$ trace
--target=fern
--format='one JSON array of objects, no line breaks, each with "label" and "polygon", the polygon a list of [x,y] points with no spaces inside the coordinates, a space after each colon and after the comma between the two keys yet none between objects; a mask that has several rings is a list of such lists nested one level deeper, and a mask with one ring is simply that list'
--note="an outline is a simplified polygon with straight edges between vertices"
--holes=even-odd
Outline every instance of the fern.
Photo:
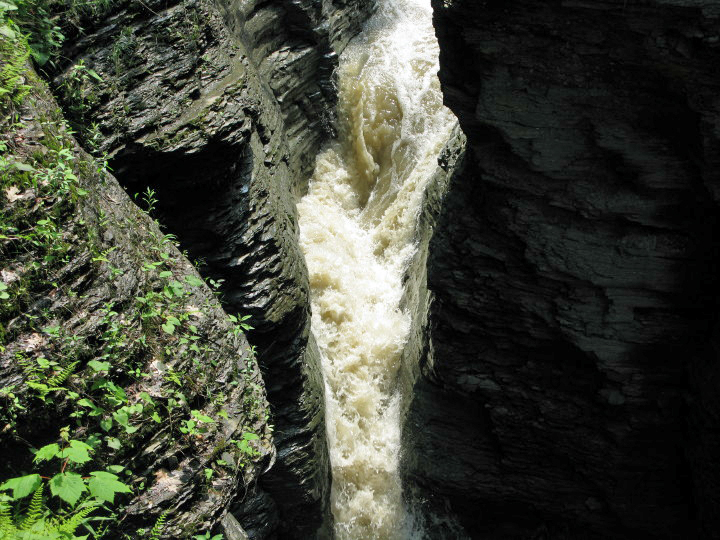
[{"label": "fern", "polygon": [[149,540],[159,540],[164,528],[168,513],[168,511],[164,511],[158,518],[155,524],[151,530],[149,536]]},{"label": "fern", "polygon": [[29,92],[31,87],[25,83],[25,78],[29,53],[27,46],[22,39],[12,40],[2,38],[0,42],[0,75],[0,111],[11,108],[14,105],[18,105]]},{"label": "fern", "polygon": [[4,538],[9,537],[10,534],[15,532],[16,530],[12,520],[11,510],[10,506],[4,503],[0,503],[0,537]]},{"label": "fern", "polygon": [[97,508],[98,504],[92,504],[70,516],[62,517],[51,516],[43,497],[44,487],[44,482],[34,492],[30,503],[25,512],[20,511],[21,500],[16,501],[14,514],[11,504],[0,503],[0,539],[7,540],[29,540],[34,539],[39,540],[64,538],[69,540],[75,538],[75,532],[82,525],[88,521],[87,516]]},{"label": "fern", "polygon": [[34,493],[26,514],[20,522],[18,527],[20,530],[27,531],[40,520],[43,515],[43,494],[44,484],[41,483],[35,491]]},{"label": "fern", "polygon": [[90,506],[81,510],[68,519],[65,520],[57,526],[56,532],[63,534],[74,534],[77,529],[85,522],[88,515],[98,507],[95,506]]},{"label": "fern", "polygon": [[50,388],[56,388],[61,386],[70,376],[74,371],[79,362],[75,361],[70,364],[64,368],[61,372],[48,379],[47,384]]},{"label": "fern", "polygon": [[68,518],[53,518],[43,519],[44,507],[42,503],[42,491],[37,489],[36,494],[40,493],[39,498],[34,497],[27,515],[21,519],[18,525],[13,522],[10,508],[7,504],[0,505],[0,538],[7,540],[35,538],[39,539],[54,538],[76,538],[75,533],[77,529],[87,521],[87,516],[98,507],[94,506],[87,507]]}]

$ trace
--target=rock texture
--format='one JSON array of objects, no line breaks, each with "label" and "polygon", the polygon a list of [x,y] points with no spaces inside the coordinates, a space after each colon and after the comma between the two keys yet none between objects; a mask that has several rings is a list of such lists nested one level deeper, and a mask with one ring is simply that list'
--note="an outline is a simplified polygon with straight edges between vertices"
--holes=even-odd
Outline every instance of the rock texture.
[{"label": "rock texture", "polygon": [[[108,152],[118,179],[133,194],[149,186],[157,192],[160,219],[177,236],[192,258],[201,260],[203,273],[224,281],[222,298],[226,310],[252,316],[252,343],[257,346],[273,410],[279,462],[262,481],[280,507],[286,538],[309,538],[325,516],[329,492],[329,470],[324,428],[323,397],[317,349],[309,333],[307,274],[297,241],[295,196],[303,190],[320,144],[332,131],[335,97],[332,75],[337,55],[374,9],[374,3],[358,0],[273,1],[149,0],[145,2],[117,1],[106,14],[81,21],[85,33],[71,37],[65,55],[75,64],[82,60],[101,75],[103,83],[83,86],[80,92],[71,92],[70,67],[55,77],[55,86],[67,106],[86,125],[96,124],[100,151]],[[86,133],[86,141],[91,144],[93,133]]]},{"label": "rock texture", "polygon": [[720,450],[717,331],[718,191],[720,187],[720,5],[702,0],[502,1],[433,1],[440,45],[443,92],[469,140],[464,172],[452,180],[430,251],[429,286],[435,298],[430,311],[431,349],[408,416],[410,478],[424,487],[436,511],[449,504],[473,538],[719,538],[720,534],[717,454]]},{"label": "rock texture", "polygon": [[[256,487],[260,476],[276,459],[262,379],[249,342],[235,331],[209,287],[148,215],[135,206],[116,181],[76,144],[66,128],[63,115],[44,84],[31,70],[24,75],[31,93],[0,127],[3,158],[0,164],[2,226],[0,279],[6,294],[0,297],[0,446],[4,457],[0,471],[2,480],[31,471],[51,474],[32,462],[31,449],[57,441],[60,427],[69,426],[71,437],[90,441],[96,431],[91,471],[110,464],[123,466],[133,475],[122,478],[134,487],[134,495],[115,498],[117,518],[107,523],[109,537],[136,537],[140,527],[150,529],[164,511],[168,514],[162,538],[185,538],[212,530],[238,501],[257,506],[265,495]],[[183,419],[191,419],[190,408],[213,419],[211,428],[194,434],[177,429]],[[55,371],[70,365],[66,382],[50,383],[52,372],[41,371],[42,361],[59,363]],[[247,432],[258,435],[251,459],[232,444]],[[114,385],[112,407],[105,409],[107,399],[97,385],[105,379]],[[179,323],[170,333],[159,326],[172,315]],[[180,338],[191,324],[195,350]],[[66,388],[43,393],[32,382]],[[265,514],[256,517],[272,523],[273,510],[265,508]],[[85,407],[96,407],[92,415],[77,415]],[[136,412],[122,413],[119,405],[134,406]],[[23,123],[9,125],[16,112]],[[222,456],[226,465],[220,468],[216,461]],[[125,414],[125,428],[117,414]],[[151,411],[160,416],[151,421]]]}]

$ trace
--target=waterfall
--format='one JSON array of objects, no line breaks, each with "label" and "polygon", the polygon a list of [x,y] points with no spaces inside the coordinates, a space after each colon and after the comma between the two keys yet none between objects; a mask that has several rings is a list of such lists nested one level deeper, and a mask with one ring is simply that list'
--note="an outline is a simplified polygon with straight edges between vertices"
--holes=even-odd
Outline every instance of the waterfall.
[{"label": "waterfall", "polygon": [[403,539],[418,537],[403,501],[399,472],[401,433],[400,402],[396,384],[401,356],[410,331],[410,313],[400,308],[404,274],[415,249],[415,231],[426,185],[437,165],[437,158],[456,121],[443,104],[438,78],[438,47],[432,26],[432,12],[429,0],[380,0],[380,7],[361,34],[350,43],[342,55],[339,68],[338,137],[327,146],[318,157],[307,195],[298,203],[302,244],[310,275],[313,331],[320,347],[326,391],[327,428],[333,479],[331,501],[336,540]]}]

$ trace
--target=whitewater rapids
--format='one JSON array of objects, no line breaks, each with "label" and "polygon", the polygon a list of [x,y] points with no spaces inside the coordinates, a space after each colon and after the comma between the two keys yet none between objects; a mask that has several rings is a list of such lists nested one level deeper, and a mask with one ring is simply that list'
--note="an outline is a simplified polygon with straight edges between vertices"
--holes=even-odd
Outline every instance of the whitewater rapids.
[{"label": "whitewater rapids", "polygon": [[302,245],[310,275],[313,332],[320,346],[326,391],[327,429],[333,479],[331,502],[336,540],[390,540],[422,537],[413,523],[412,511],[405,506],[399,472],[401,433],[400,402],[396,384],[402,351],[410,332],[410,314],[400,308],[404,273],[416,249],[415,234],[425,188],[437,165],[437,157],[448,139],[456,121],[451,112],[444,107],[438,79],[438,46],[432,26],[432,11],[428,0],[384,0],[362,33],[350,43],[341,56],[339,70],[338,137],[319,154],[307,194],[298,204]]}]

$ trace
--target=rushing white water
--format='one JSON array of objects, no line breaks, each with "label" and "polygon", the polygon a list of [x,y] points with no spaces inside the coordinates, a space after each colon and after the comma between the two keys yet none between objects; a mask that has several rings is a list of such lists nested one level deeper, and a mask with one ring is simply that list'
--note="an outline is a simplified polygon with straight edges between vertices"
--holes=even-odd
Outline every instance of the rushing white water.
[{"label": "rushing white water", "polygon": [[350,44],[341,57],[339,76],[339,136],[318,157],[307,195],[299,203],[301,242],[310,272],[313,331],[321,348],[327,399],[327,427],[333,477],[332,506],[337,540],[402,539],[417,537],[404,506],[398,470],[400,455],[400,398],[395,390],[400,360],[410,329],[410,314],[400,309],[403,275],[415,249],[414,236],[424,189],[437,164],[437,158],[456,121],[443,105],[438,79],[438,48],[432,25],[432,13],[429,0],[380,0],[381,7],[361,35]]}]

